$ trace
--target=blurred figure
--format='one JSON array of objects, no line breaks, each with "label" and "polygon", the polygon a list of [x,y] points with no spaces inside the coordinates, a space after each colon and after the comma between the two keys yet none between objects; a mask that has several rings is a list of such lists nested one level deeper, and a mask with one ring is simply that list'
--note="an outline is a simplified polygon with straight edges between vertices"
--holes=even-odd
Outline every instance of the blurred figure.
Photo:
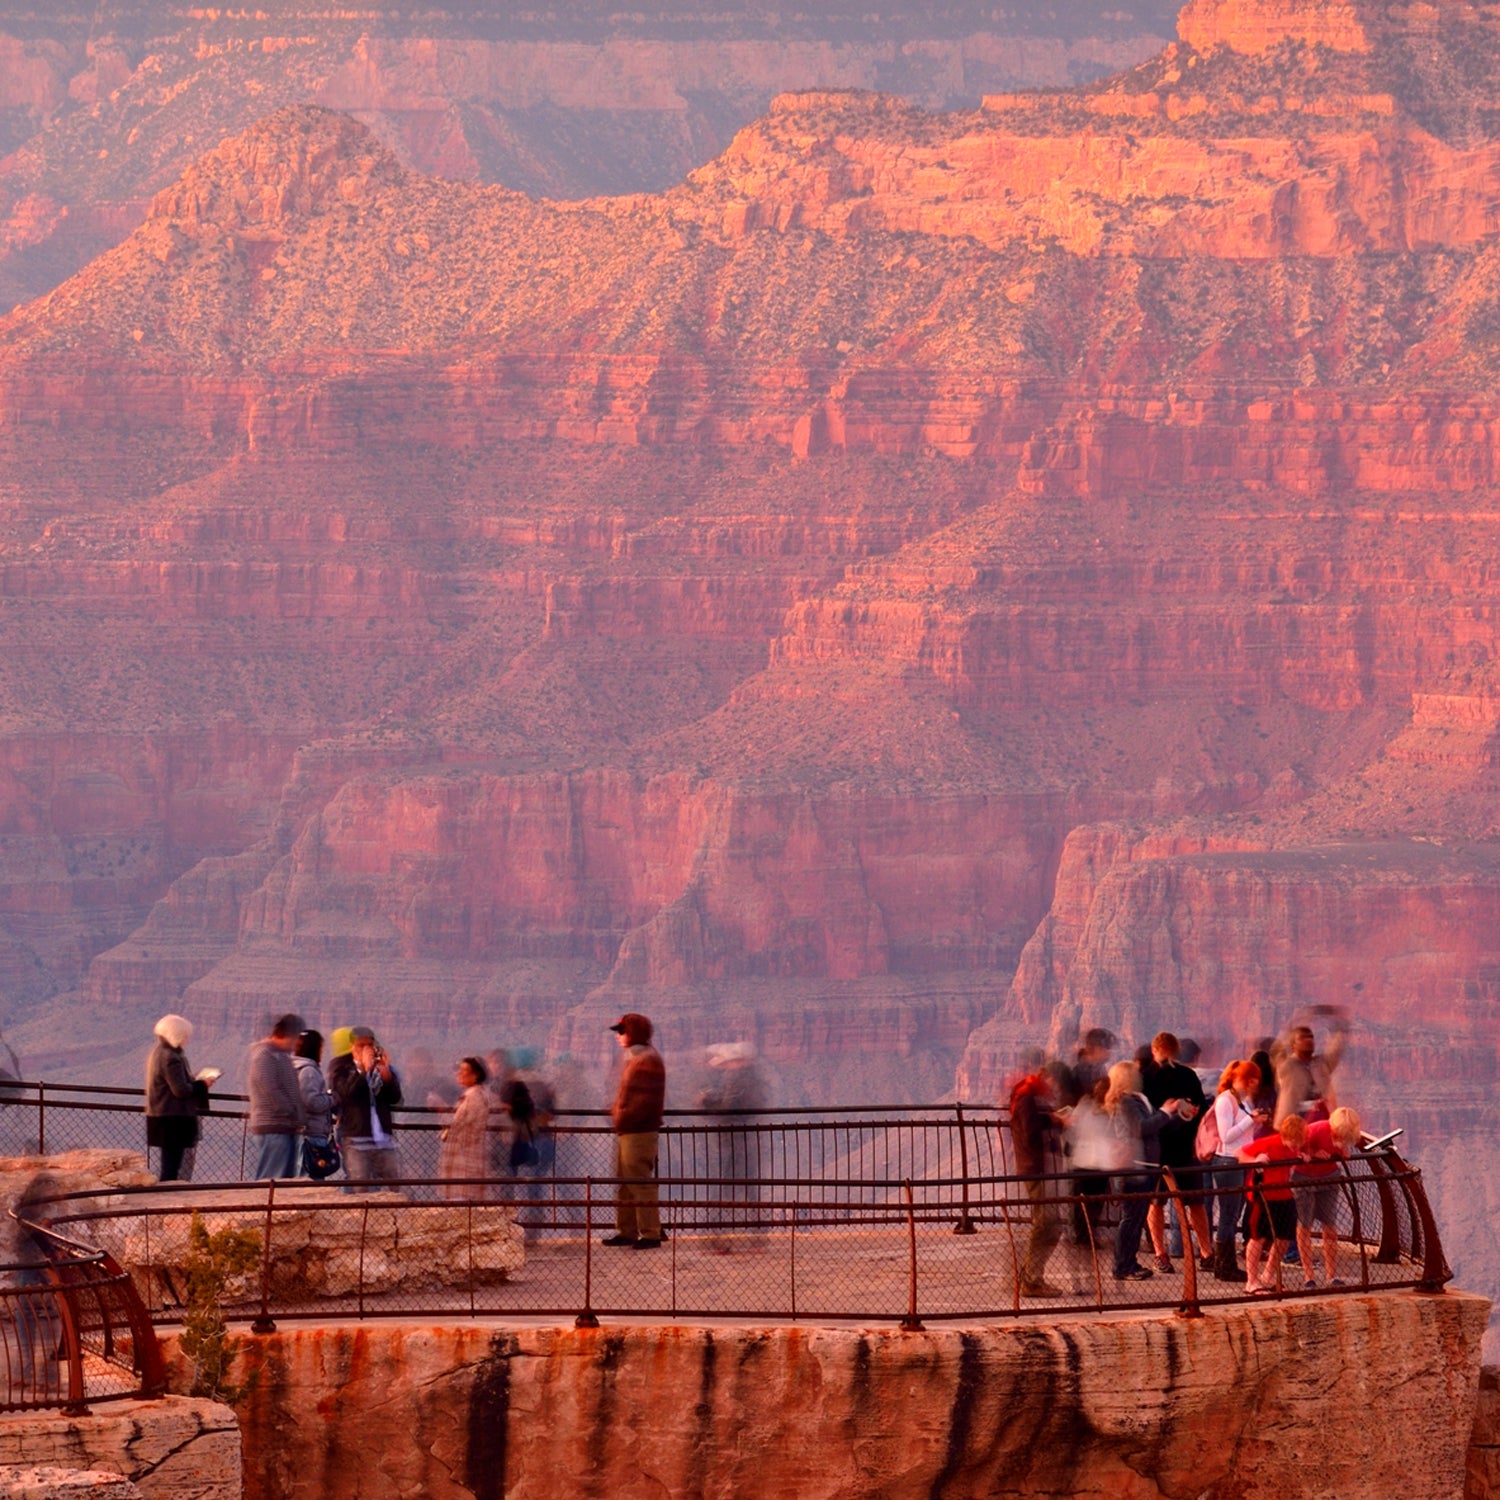
[{"label": "blurred figure", "polygon": [[1279,1290],[1280,1266],[1295,1228],[1296,1216],[1291,1179],[1293,1164],[1299,1161],[1309,1128],[1299,1114],[1286,1117],[1276,1132],[1257,1138],[1240,1152],[1241,1161],[1253,1169],[1253,1179],[1248,1194],[1251,1206],[1250,1237],[1246,1255],[1247,1288],[1252,1294],[1265,1295]]},{"label": "blurred figure", "polygon": [[1058,1183],[1039,1179],[1061,1168],[1059,1141],[1060,1120],[1052,1080],[1043,1069],[1039,1054],[1034,1069],[1017,1080],[1009,1096],[1009,1122],[1015,1155],[1015,1174],[1024,1178],[1024,1189],[1031,1203],[1031,1225],[1020,1275],[1020,1296],[1034,1298],[1062,1297],[1066,1292],[1045,1280],[1046,1265],[1064,1230]]},{"label": "blurred figure", "polygon": [[1240,1200],[1245,1184],[1245,1173],[1239,1153],[1259,1136],[1270,1119],[1270,1111],[1254,1108],[1255,1093],[1261,1082],[1261,1073],[1253,1062],[1241,1059],[1226,1066],[1214,1104],[1219,1143],[1218,1154],[1214,1157],[1212,1180],[1217,1193],[1214,1238],[1214,1276],[1223,1282],[1244,1282],[1246,1274],[1238,1268],[1235,1240],[1240,1214]]},{"label": "blurred figure", "polygon": [[1108,1081],[1105,1077],[1095,1084],[1093,1091],[1080,1097],[1067,1117],[1066,1131],[1069,1156],[1080,1201],[1074,1208],[1076,1243],[1097,1249],[1103,1240],[1100,1228],[1104,1197],[1108,1194],[1111,1174],[1122,1165],[1109,1117],[1104,1112],[1103,1103],[1108,1090]]},{"label": "blurred figure", "polygon": [[511,1176],[512,1128],[509,1104],[512,1070],[510,1056],[506,1049],[495,1046],[482,1058],[487,1070],[487,1086],[490,1096],[489,1171],[497,1180]]},{"label": "blurred figure", "polygon": [[160,1018],[153,1028],[157,1041],[147,1060],[145,1075],[145,1105],[148,1149],[154,1145],[159,1151],[158,1181],[188,1180],[183,1171],[186,1154],[197,1144],[200,1113],[207,1109],[207,1080],[194,1080],[183,1050],[193,1031],[192,1023],[180,1015],[168,1014]]},{"label": "blurred figure", "polygon": [[1335,1105],[1333,1078],[1347,1044],[1349,1027],[1346,1013],[1336,1007],[1320,1006],[1313,1013],[1332,1017],[1331,1034],[1323,1052],[1317,1053],[1314,1032],[1308,1024],[1297,1024],[1290,1029],[1285,1043],[1277,1046],[1275,1080],[1277,1089],[1273,1119],[1277,1124],[1290,1114],[1300,1114],[1311,1123],[1314,1119],[1327,1120]]},{"label": "blurred figure", "polygon": [[1344,1284],[1338,1276],[1338,1217],[1345,1190],[1345,1177],[1340,1165],[1357,1147],[1362,1135],[1360,1119],[1352,1108],[1335,1108],[1329,1120],[1310,1123],[1302,1150],[1304,1160],[1292,1173],[1296,1207],[1296,1236],[1304,1273],[1304,1289],[1316,1287],[1313,1257],[1313,1227],[1322,1227],[1322,1255],[1326,1285],[1337,1286]]},{"label": "blurred figure", "polygon": [[30,1123],[37,1117],[29,1110],[11,1109],[24,1099],[24,1091],[16,1087],[22,1078],[21,1064],[15,1052],[0,1034],[0,1119],[5,1122],[0,1134],[0,1154],[29,1154],[38,1148],[37,1134]]},{"label": "blurred figure", "polygon": [[1113,1276],[1116,1281],[1137,1281],[1151,1278],[1152,1270],[1140,1264],[1137,1255],[1151,1200],[1144,1196],[1159,1187],[1160,1136],[1182,1108],[1182,1101],[1172,1097],[1159,1108],[1153,1107],[1142,1090],[1141,1068],[1133,1060],[1114,1064],[1109,1071],[1104,1108],[1120,1150],[1123,1193],[1137,1195],[1123,1205],[1121,1222],[1115,1242]]},{"label": "blurred figure", "polygon": [[1118,1044],[1116,1035],[1104,1027],[1094,1027],[1084,1031],[1076,1051],[1072,1072],[1074,1085],[1078,1098],[1091,1094],[1097,1084],[1106,1080],[1111,1059]]},{"label": "blurred figure", "polygon": [[1263,1046],[1252,1052],[1250,1060],[1257,1070],[1258,1079],[1253,1096],[1253,1106],[1258,1111],[1264,1111],[1268,1117],[1274,1119],[1276,1096],[1275,1068],[1269,1051]]},{"label": "blurred figure", "polygon": [[335,1174],[341,1167],[342,1161],[334,1135],[334,1119],[337,1100],[327,1086],[321,1067],[323,1035],[315,1029],[307,1029],[299,1037],[292,1059],[306,1114],[302,1152],[302,1175],[312,1180],[323,1180]]},{"label": "blurred figure", "polygon": [[[719,1186],[708,1194],[721,1200],[721,1207],[712,1216],[741,1231],[751,1226],[759,1217],[748,1205],[759,1202],[757,1137],[752,1116],[767,1107],[766,1089],[750,1043],[744,1041],[712,1044],[706,1050],[706,1061],[714,1080],[699,1098],[699,1107],[715,1112],[717,1124],[715,1174],[721,1181]],[[719,1253],[728,1253],[736,1242],[728,1236],[710,1238],[709,1248]],[[750,1249],[763,1243],[763,1235],[743,1241]]]},{"label": "blurred figure", "polygon": [[557,1110],[556,1093],[552,1083],[540,1070],[538,1055],[533,1048],[521,1048],[516,1065],[524,1074],[533,1104],[530,1132],[533,1155],[529,1170],[539,1177],[551,1177],[555,1171],[556,1145],[554,1122]]},{"label": "blurred figure", "polygon": [[[490,1096],[486,1086],[488,1072],[483,1062],[474,1055],[459,1060],[455,1068],[455,1082],[461,1091],[458,1102],[441,1134],[438,1176],[447,1179],[489,1178],[489,1146]],[[442,1197],[458,1199],[486,1197],[486,1188],[446,1181],[439,1190]]]},{"label": "blurred figure", "polygon": [[541,1157],[535,1142],[537,1128],[537,1105],[530,1083],[518,1073],[513,1073],[501,1091],[509,1126],[510,1142],[508,1160],[509,1175],[518,1176],[524,1171],[534,1171]]}]

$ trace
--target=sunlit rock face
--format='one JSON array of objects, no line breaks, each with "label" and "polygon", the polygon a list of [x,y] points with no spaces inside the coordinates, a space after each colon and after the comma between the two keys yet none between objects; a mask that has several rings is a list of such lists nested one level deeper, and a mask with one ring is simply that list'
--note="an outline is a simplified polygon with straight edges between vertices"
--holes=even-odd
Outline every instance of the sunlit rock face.
[{"label": "sunlit rock face", "polygon": [[[1204,1320],[1137,1318],[901,1333],[894,1329],[610,1328],[595,1330],[374,1326],[289,1329],[245,1342],[245,1366],[261,1372],[240,1412],[250,1495],[642,1495],[833,1496],[1013,1494],[1026,1496],[1334,1493],[1369,1500],[1396,1493],[1435,1499],[1460,1493],[1475,1411],[1482,1300],[1450,1294],[1436,1298],[1397,1296],[1216,1311]],[[403,1437],[373,1450],[367,1413],[378,1410]],[[1368,1421],[1369,1403],[1381,1405],[1381,1423]]]},{"label": "sunlit rock face", "polygon": [[138,225],[154,194],[206,150],[280,106],[314,102],[363,119],[408,164],[442,177],[499,182],[532,193],[566,197],[664,188],[713,155],[779,91],[789,87],[883,87],[932,108],[970,107],[996,87],[1054,86],[1099,76],[1147,57],[1172,30],[1172,7],[1154,0],[1101,13],[1094,6],[1026,7],[1006,12],[960,0],[871,24],[860,7],[817,6],[814,13],[785,15],[753,5],[700,10],[678,1],[631,11],[580,3],[542,11],[478,5],[265,3],[252,7],[207,7],[157,0],[108,7],[0,3],[0,307],[42,294]]}]

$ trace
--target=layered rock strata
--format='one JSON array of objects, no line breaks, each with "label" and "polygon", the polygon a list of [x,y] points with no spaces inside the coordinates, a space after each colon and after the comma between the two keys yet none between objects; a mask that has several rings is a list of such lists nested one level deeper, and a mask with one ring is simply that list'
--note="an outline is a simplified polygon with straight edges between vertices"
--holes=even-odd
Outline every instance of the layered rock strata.
[{"label": "layered rock strata", "polygon": [[[9,1413],[0,1419],[0,1476],[13,1476],[14,1495],[143,1496],[148,1500],[238,1500],[243,1493],[241,1434],[235,1411],[216,1402],[175,1395],[152,1401],[129,1400],[102,1404],[89,1416],[66,1416],[50,1413]],[[62,1478],[69,1474],[92,1473],[91,1489]],[[56,1489],[42,1490],[43,1472],[52,1474]]]}]

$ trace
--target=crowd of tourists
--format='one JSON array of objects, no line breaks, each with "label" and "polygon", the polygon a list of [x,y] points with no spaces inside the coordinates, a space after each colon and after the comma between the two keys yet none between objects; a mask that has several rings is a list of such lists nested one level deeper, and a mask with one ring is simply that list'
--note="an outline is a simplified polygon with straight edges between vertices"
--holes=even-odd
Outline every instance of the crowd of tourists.
[{"label": "crowd of tourists", "polygon": [[[403,1178],[394,1109],[404,1100],[402,1075],[370,1027],[339,1026],[326,1038],[295,1013],[278,1016],[266,1035],[250,1047],[246,1071],[248,1167],[252,1179],[341,1179],[344,1185],[392,1183]],[[443,1119],[437,1173],[443,1194],[457,1198],[484,1197],[486,1184],[501,1177],[551,1169],[553,1096],[544,1078],[526,1074],[506,1052],[498,1048],[487,1057],[465,1056],[454,1064],[452,1089],[431,1091],[426,1098]],[[191,1180],[201,1116],[210,1111],[210,1089],[221,1073],[212,1067],[193,1073],[184,1051],[194,1031],[188,1019],[171,1013],[155,1023],[155,1044],[146,1063],[147,1146],[157,1149],[159,1181]]]},{"label": "crowd of tourists", "polygon": [[[1023,1178],[1031,1219],[1020,1276],[1022,1296],[1041,1299],[1065,1294],[1046,1279],[1049,1259],[1066,1236],[1098,1253],[1108,1245],[1113,1279],[1131,1283],[1174,1271],[1173,1254],[1196,1255],[1198,1270],[1262,1296],[1282,1288],[1285,1265],[1298,1265],[1304,1287],[1318,1285],[1313,1232],[1320,1233],[1324,1284],[1339,1285],[1338,1219],[1349,1190],[1342,1163],[1358,1152],[1364,1138],[1358,1114],[1336,1100],[1333,1082],[1348,1031],[1344,1017],[1334,1014],[1327,1043],[1320,1052],[1314,1030],[1304,1023],[1217,1071],[1196,1068],[1197,1045],[1163,1030],[1131,1056],[1116,1059],[1117,1037],[1101,1027],[1085,1032],[1072,1061],[1034,1057],[1009,1091],[1009,1121],[1016,1174]],[[1119,1203],[1118,1224],[1105,1223],[1105,1202]],[[1152,1263],[1142,1263],[1141,1246],[1149,1236]]]},{"label": "crowd of tourists", "polygon": [[[1259,1295],[1281,1289],[1285,1266],[1297,1265],[1306,1288],[1318,1285],[1317,1248],[1325,1285],[1339,1285],[1339,1223],[1349,1186],[1343,1163],[1362,1148],[1361,1120],[1335,1099],[1334,1082],[1348,1027],[1336,1015],[1324,1049],[1305,1023],[1217,1070],[1202,1069],[1195,1044],[1164,1030],[1130,1056],[1116,1057],[1117,1038],[1099,1027],[1085,1032],[1072,1060],[1033,1058],[1009,1090],[1010,1169],[1030,1203],[1030,1225],[1020,1269],[1021,1295],[1032,1299],[1066,1295],[1048,1280],[1049,1260],[1065,1237],[1097,1256],[1107,1246],[1114,1280],[1128,1284],[1175,1270],[1173,1256],[1195,1256],[1199,1271]],[[404,1100],[402,1076],[370,1027],[344,1026],[331,1032],[325,1072],[323,1035],[289,1012],[251,1047],[247,1068],[249,1175],[255,1179],[342,1177],[344,1185],[393,1183],[403,1178],[393,1108]],[[436,1177],[441,1196],[482,1199],[490,1184],[525,1173],[553,1174],[555,1097],[526,1052],[458,1059],[451,1087],[430,1089],[425,1100],[443,1119]],[[611,1110],[617,1223],[604,1245],[649,1250],[664,1242],[656,1175],[667,1075],[648,1017],[627,1012],[610,1028],[624,1053]],[[168,1014],[160,1019],[146,1071],[147,1143],[158,1150],[160,1181],[191,1179],[198,1128],[217,1070],[193,1074],[184,1053],[193,1029],[184,1017]],[[715,1082],[697,1101],[731,1122],[765,1106],[750,1047],[731,1042],[708,1049]],[[745,1133],[730,1125],[720,1141],[727,1226],[758,1229]]]}]

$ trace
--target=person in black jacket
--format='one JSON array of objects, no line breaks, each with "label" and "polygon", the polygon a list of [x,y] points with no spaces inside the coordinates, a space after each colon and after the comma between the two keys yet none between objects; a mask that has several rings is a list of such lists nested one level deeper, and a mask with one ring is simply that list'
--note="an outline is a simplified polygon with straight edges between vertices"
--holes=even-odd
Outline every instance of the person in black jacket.
[{"label": "person in black jacket", "polygon": [[401,1175],[392,1116],[392,1107],[402,1101],[400,1078],[370,1029],[356,1026],[352,1031],[352,1052],[333,1060],[328,1073],[328,1086],[339,1101],[339,1131],[348,1181],[392,1181]]},{"label": "person in black jacket", "polygon": [[145,1076],[145,1104],[148,1148],[155,1146],[159,1152],[159,1182],[176,1181],[182,1177],[185,1154],[195,1146],[199,1135],[198,1116],[207,1106],[206,1085],[194,1079],[183,1050],[192,1033],[192,1023],[180,1015],[170,1014],[162,1016],[153,1028],[157,1041],[147,1060]]},{"label": "person in black jacket", "polygon": [[[1161,1165],[1171,1170],[1182,1192],[1192,1234],[1197,1239],[1200,1270],[1212,1271],[1214,1261],[1206,1208],[1195,1190],[1201,1188],[1204,1169],[1196,1160],[1197,1119],[1208,1105],[1198,1073],[1180,1061],[1181,1043],[1173,1033],[1161,1031],[1150,1042],[1152,1065],[1143,1075],[1144,1093],[1152,1107],[1159,1109],[1169,1100],[1182,1100],[1183,1109],[1160,1131]],[[1155,1269],[1168,1273],[1173,1269],[1168,1250],[1164,1199],[1158,1198],[1151,1204],[1147,1222],[1154,1253]],[[1183,1247],[1190,1254],[1191,1242]]]}]

